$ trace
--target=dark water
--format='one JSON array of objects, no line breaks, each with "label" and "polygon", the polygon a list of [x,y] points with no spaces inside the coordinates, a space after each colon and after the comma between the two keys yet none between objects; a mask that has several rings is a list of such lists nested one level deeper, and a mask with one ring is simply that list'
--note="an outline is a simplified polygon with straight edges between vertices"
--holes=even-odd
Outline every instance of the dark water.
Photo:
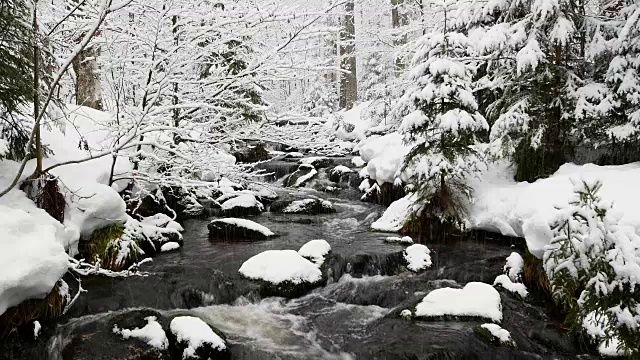
[{"label": "dark water", "polygon": [[[164,315],[181,314],[197,315],[226,334],[235,359],[538,359],[575,358],[579,352],[559,324],[546,316],[543,304],[531,305],[502,292],[504,319],[502,326],[511,332],[518,347],[506,348],[489,345],[472,332],[482,321],[406,321],[398,315],[401,310],[414,307],[429,291],[442,286],[459,287],[470,281],[491,282],[501,272],[506,258],[514,249],[491,241],[460,241],[450,244],[430,238],[427,244],[432,251],[433,267],[417,276],[404,270],[401,254],[403,246],[387,244],[383,241],[389,234],[371,232],[368,225],[384,211],[383,207],[357,201],[357,190],[347,190],[338,196],[308,189],[296,190],[275,188],[285,197],[305,198],[311,195],[331,200],[338,211],[333,215],[299,216],[265,213],[252,219],[279,234],[274,240],[258,242],[211,242],[208,238],[207,219],[194,219],[184,222],[184,247],[178,251],[157,255],[151,263],[142,267],[149,276],[120,279],[89,277],[82,282],[87,291],[75,305],[68,317],[59,325],[46,345],[46,359],[58,359],[78,327],[90,325],[97,329],[114,317],[133,308],[158,308]],[[311,239],[326,239],[332,245],[332,255],[327,260],[332,270],[329,284],[297,299],[260,298],[256,284],[238,277],[237,270],[249,257],[269,249],[297,249]],[[109,346],[103,346],[81,355],[85,359],[109,358]],[[116,337],[105,330],[94,330],[98,337]],[[12,358],[28,359],[35,358],[26,350],[23,356],[17,353]]]}]

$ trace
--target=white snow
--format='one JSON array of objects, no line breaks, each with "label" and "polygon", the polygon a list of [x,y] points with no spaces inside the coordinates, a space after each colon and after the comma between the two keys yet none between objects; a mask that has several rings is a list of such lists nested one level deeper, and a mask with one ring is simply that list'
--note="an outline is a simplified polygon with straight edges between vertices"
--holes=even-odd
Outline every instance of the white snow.
[{"label": "white snow", "polygon": [[243,263],[239,271],[244,276],[248,278],[266,281],[275,284],[279,284],[286,281],[296,284],[304,282],[314,283],[321,280],[322,274],[317,265],[306,259],[297,252],[293,250],[268,250],[252,257]]},{"label": "white snow", "polygon": [[491,323],[481,324],[482,328],[486,329],[496,338],[502,343],[512,345],[514,343],[509,332],[500,326],[496,324]]},{"label": "white snow", "polygon": [[503,287],[506,290],[512,293],[517,294],[523,298],[528,297],[528,291],[525,285],[521,283],[513,282],[509,276],[503,274],[496,277],[494,281],[494,286],[498,285]]},{"label": "white snow", "polygon": [[329,158],[322,156],[313,156],[315,157],[311,157],[300,159],[298,162],[299,164],[312,165],[316,162],[319,161],[329,160],[327,159]]},{"label": "white snow", "polygon": [[187,346],[183,352],[182,359],[196,358],[196,350],[205,344],[209,344],[214,349],[222,350],[226,349],[225,341],[210,328],[209,325],[199,318],[190,316],[178,316],[173,319],[170,324],[170,330],[176,337],[178,342],[186,342]]},{"label": "white snow", "polygon": [[343,165],[338,165],[331,170],[331,174],[336,174],[340,175],[348,173],[354,172],[353,170]]},{"label": "white snow", "polygon": [[68,269],[68,256],[59,238],[65,235],[61,224],[57,222],[42,210],[37,208],[33,202],[26,210],[20,207],[8,207],[3,204],[12,193],[5,195],[0,202],[0,228],[2,232],[0,239],[0,291],[0,314],[4,313],[8,308],[19,304],[28,299],[42,299],[48,295],[56,283]]},{"label": "white snow", "polygon": [[336,136],[340,139],[348,141],[358,140],[364,140],[366,137],[365,132],[374,125],[371,120],[362,116],[364,111],[370,104],[370,101],[354,105],[350,110],[345,111],[341,111],[336,115],[345,123],[353,126],[353,131],[348,132],[342,127],[336,132]]},{"label": "white snow", "polygon": [[395,237],[387,237],[385,240],[385,242],[393,243],[412,244],[413,244],[413,239],[410,237],[409,236],[399,237],[393,236]]},{"label": "white snow", "polygon": [[356,156],[352,158],[351,161],[354,166],[360,168],[358,167],[363,167],[366,163],[360,156]]},{"label": "white snow", "polygon": [[304,257],[309,259],[319,266],[323,264],[325,256],[331,251],[331,247],[329,243],[325,240],[319,239],[315,239],[317,240],[312,240],[303,245],[298,251],[299,254]]},{"label": "white snow", "polygon": [[409,152],[412,146],[405,143],[401,134],[394,132],[383,136],[373,136],[362,142],[358,146],[359,152],[362,160],[367,162],[366,171],[370,178],[376,180],[380,184],[387,182],[393,184],[398,172],[401,168],[403,164],[405,155]]},{"label": "white snow", "polygon": [[307,181],[314,177],[318,173],[317,170],[310,165],[307,166],[311,166],[311,167],[310,171],[306,174],[299,177],[294,185],[296,187],[300,187],[304,185]]},{"label": "white snow", "polygon": [[374,230],[389,232],[397,232],[402,228],[404,224],[414,212],[418,211],[419,207],[415,205],[416,197],[414,194],[410,194],[394,202],[386,209],[381,218],[372,223],[371,228]]},{"label": "white snow", "polygon": [[540,259],[544,252],[544,247],[549,244],[552,237],[549,227],[549,222],[555,215],[557,205],[565,204],[573,196],[573,185],[571,179],[582,179],[591,183],[595,180],[600,180],[603,185],[599,195],[608,202],[614,202],[614,211],[620,214],[620,226],[628,226],[634,229],[636,233],[640,233],[640,212],[636,211],[640,200],[640,191],[634,191],[640,181],[640,163],[635,163],[617,166],[600,166],[592,164],[581,165],[565,164],[551,177],[531,183],[523,182],[517,183],[513,180],[513,169],[505,162],[492,163],[481,176],[470,184],[474,189],[474,200],[469,209],[469,226],[472,228],[498,232],[504,235],[525,237],[529,251]]},{"label": "white snow", "polygon": [[163,244],[160,249],[161,252],[166,252],[178,249],[180,248],[180,244],[176,242],[168,242],[164,244]]},{"label": "white snow", "polygon": [[[588,335],[597,340],[606,337],[605,329],[609,327],[609,323],[607,318],[603,316],[597,319],[595,313],[590,313],[585,318],[582,325]],[[619,338],[613,337],[608,343],[601,341],[598,348],[598,351],[602,356],[611,357],[623,356],[625,352],[617,350],[620,343]]]},{"label": "white snow", "polygon": [[140,222],[143,224],[162,228],[173,229],[177,231],[184,231],[184,228],[180,224],[173,220],[167,214],[159,213],[152,216],[143,218]]},{"label": "white snow", "polygon": [[469,282],[463,289],[447,288],[449,287],[432,290],[416,307],[415,315],[419,317],[460,316],[479,317],[489,319],[498,324],[502,319],[501,301],[499,293],[490,285],[478,282]]},{"label": "white snow", "polygon": [[403,255],[408,264],[407,267],[410,270],[416,272],[427,268],[431,266],[432,264],[430,255],[430,251],[427,246],[420,244],[415,244],[406,248]]},{"label": "white snow", "polygon": [[135,338],[142,340],[149,345],[162,350],[168,349],[168,339],[161,325],[155,320],[157,320],[155,316],[149,316],[144,319],[148,322],[143,328],[127,329],[120,329],[114,324],[113,333],[121,335],[124,339]]},{"label": "white snow", "polygon": [[225,218],[221,219],[216,219],[211,222],[221,222],[234,225],[236,226],[245,228],[259,232],[266,236],[272,236],[275,234],[266,227],[255,222],[250,220],[238,218]]},{"label": "white snow", "polygon": [[40,322],[36,320],[33,324],[34,326],[34,338],[37,339],[40,333],[42,327],[41,326]]},{"label": "white snow", "polygon": [[520,280],[524,265],[524,261],[521,255],[517,252],[513,252],[506,258],[506,265],[504,266],[504,270],[508,275],[512,282],[516,282]]},{"label": "white snow", "polygon": [[262,211],[264,210],[264,206],[261,202],[257,200],[255,196],[248,194],[242,194],[238,196],[230,199],[222,203],[222,210],[229,210],[240,207],[243,208],[252,208],[256,207]]},{"label": "white snow", "polygon": [[333,209],[333,204],[327,200],[307,199],[301,200],[296,200],[288,205],[283,209],[283,213],[296,213],[305,210],[309,206],[313,204],[318,201],[320,201],[323,208],[329,209]]}]

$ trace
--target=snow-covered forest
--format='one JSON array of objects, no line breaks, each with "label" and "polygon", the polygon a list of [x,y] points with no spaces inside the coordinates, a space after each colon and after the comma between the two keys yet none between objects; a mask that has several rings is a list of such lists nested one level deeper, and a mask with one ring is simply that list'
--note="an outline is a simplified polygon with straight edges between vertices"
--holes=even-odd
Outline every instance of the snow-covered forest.
[{"label": "snow-covered forest", "polygon": [[640,0],[625,0],[0,0],[0,359],[455,359],[640,358]]}]

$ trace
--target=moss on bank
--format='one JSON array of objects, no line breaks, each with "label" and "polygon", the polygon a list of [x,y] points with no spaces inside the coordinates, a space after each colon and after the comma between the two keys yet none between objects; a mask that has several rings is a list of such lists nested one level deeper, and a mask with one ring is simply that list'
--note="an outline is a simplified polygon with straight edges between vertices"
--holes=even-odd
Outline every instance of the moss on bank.
[{"label": "moss on bank", "polygon": [[50,321],[61,317],[68,298],[60,291],[60,286],[56,285],[48,295],[43,299],[36,299],[28,300],[16,306],[7,309],[0,317],[0,339],[4,339],[13,335],[29,337],[33,337],[33,321]]},{"label": "moss on bank", "polygon": [[82,257],[95,264],[99,264],[101,268],[117,271],[127,267],[139,260],[142,254],[137,239],[129,239],[126,233],[125,225],[114,223],[94,231],[88,240],[80,241],[79,250]]}]

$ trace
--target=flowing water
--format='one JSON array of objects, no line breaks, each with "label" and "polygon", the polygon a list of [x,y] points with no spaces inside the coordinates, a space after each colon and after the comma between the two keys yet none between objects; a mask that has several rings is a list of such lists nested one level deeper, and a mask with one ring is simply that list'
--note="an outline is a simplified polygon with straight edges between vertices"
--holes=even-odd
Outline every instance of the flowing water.
[{"label": "flowing water", "polygon": [[[473,239],[451,243],[428,238],[427,244],[432,251],[432,268],[420,274],[406,272],[401,254],[404,246],[387,244],[383,241],[389,234],[371,232],[368,225],[385,210],[381,206],[359,202],[357,190],[344,190],[336,195],[305,189],[295,190],[278,188],[274,182],[273,187],[284,197],[304,198],[311,195],[332,201],[337,210],[335,214],[304,216],[265,213],[252,219],[279,234],[274,240],[255,242],[209,241],[207,227],[208,219],[192,219],[184,222],[184,247],[178,251],[160,254],[141,269],[149,274],[121,279],[92,277],[82,280],[86,291],[47,340],[42,340],[30,350],[28,346],[0,356],[9,359],[66,359],[65,350],[78,333],[90,334],[99,339],[90,349],[76,348],[76,358],[93,359],[113,359],[113,343],[120,340],[109,331],[115,318],[125,316],[132,309],[146,308],[158,310],[162,315],[195,314],[227,335],[233,357],[237,359],[529,359],[575,358],[580,352],[557,323],[548,317],[543,306],[523,302],[501,292],[504,316],[502,326],[511,332],[517,348],[496,347],[488,344],[473,332],[473,327],[482,324],[481,320],[436,321],[404,320],[398,315],[401,310],[415,306],[430,290],[445,286],[459,287],[470,281],[491,282],[501,272],[506,257],[515,249],[498,241]],[[256,284],[241,278],[237,272],[242,263],[254,255],[269,249],[297,249],[311,239],[325,239],[332,245],[332,253],[327,261],[331,270],[328,284],[296,299],[261,298]],[[296,169],[283,163],[275,163],[265,168],[287,173]]]}]

